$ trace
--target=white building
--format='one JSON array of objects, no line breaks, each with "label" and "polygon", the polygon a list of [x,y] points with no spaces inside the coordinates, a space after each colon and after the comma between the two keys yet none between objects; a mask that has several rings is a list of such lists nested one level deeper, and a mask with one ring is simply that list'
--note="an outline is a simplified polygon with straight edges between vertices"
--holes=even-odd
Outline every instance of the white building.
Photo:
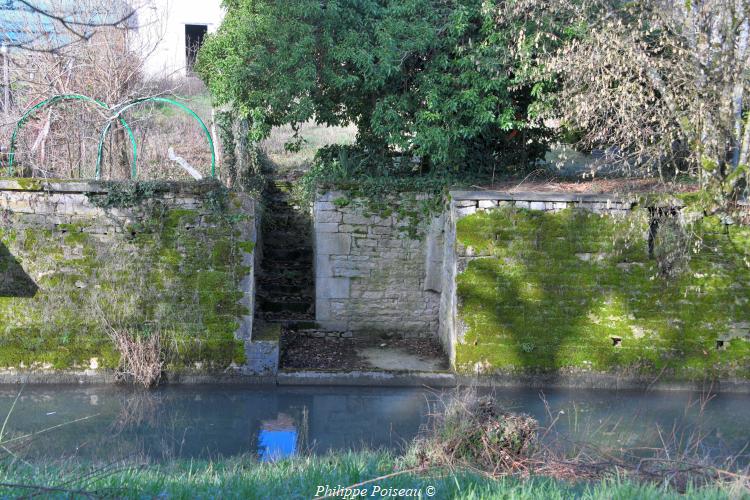
[{"label": "white building", "polygon": [[132,2],[137,11],[137,36],[133,37],[131,49],[138,51],[146,56],[145,72],[148,77],[159,78],[185,76],[191,73],[198,47],[202,44],[205,35],[216,31],[222,22],[225,12],[221,5],[221,0],[142,0]]}]

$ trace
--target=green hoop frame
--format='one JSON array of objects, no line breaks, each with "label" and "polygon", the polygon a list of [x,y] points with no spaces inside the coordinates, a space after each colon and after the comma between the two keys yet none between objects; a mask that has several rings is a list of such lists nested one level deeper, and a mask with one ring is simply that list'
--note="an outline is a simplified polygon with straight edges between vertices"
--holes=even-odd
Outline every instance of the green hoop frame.
[{"label": "green hoop frame", "polygon": [[[96,179],[99,180],[101,173],[101,163],[103,146],[107,135],[111,127],[112,121],[119,118],[122,122],[122,113],[135,106],[148,102],[163,102],[177,107],[186,112],[198,122],[207,139],[211,154],[211,177],[215,178],[216,155],[214,142],[208,128],[203,121],[192,109],[177,101],[162,97],[149,97],[134,100],[122,105],[110,119],[101,132],[97,158],[96,173]],[[133,172],[133,178],[137,177],[134,163]]]},{"label": "green hoop frame", "polygon": [[[78,94],[59,94],[41,102],[31,108],[26,112],[22,116],[16,124],[11,137],[9,156],[8,175],[13,177],[13,167],[15,156],[15,148],[18,134],[30,117],[41,109],[59,102],[69,100],[91,102],[103,109],[110,110],[109,106],[100,101],[84,95]],[[134,178],[137,172],[136,170],[137,158],[137,144],[133,132],[123,117],[118,118],[129,135],[133,153],[132,172]],[[99,177],[99,167],[101,163],[102,146],[100,144],[97,160],[97,180]]]}]

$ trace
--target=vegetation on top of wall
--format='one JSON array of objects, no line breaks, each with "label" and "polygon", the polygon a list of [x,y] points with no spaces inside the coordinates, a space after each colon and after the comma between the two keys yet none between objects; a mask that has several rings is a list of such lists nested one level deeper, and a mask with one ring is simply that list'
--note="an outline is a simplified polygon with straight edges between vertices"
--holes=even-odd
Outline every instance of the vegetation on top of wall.
[{"label": "vegetation on top of wall", "polygon": [[106,189],[106,194],[88,193],[87,196],[94,205],[100,208],[128,208],[136,206],[145,201],[153,199],[157,195],[170,191],[171,183],[164,181],[125,181],[121,182],[103,182]]},{"label": "vegetation on top of wall", "polygon": [[375,162],[365,154],[358,153],[356,149],[348,145],[330,145],[320,149],[317,153],[311,167],[300,180],[298,189],[303,199],[311,202],[319,190],[344,190],[352,192],[356,196],[375,200],[398,193],[422,193],[435,198],[442,198],[449,188],[481,183],[490,180],[485,176],[477,174],[421,171],[405,157],[390,158],[387,162]]},{"label": "vegetation on top of wall", "polygon": [[425,193],[420,191],[400,192],[401,191],[383,193],[376,197],[363,193],[361,189],[350,188],[342,192],[340,187],[335,191],[342,195],[330,202],[339,210],[345,213],[352,213],[366,217],[377,217],[386,218],[394,216],[402,234],[411,239],[421,239],[435,216],[439,215],[445,207],[445,197],[443,193]]},{"label": "vegetation on top of wall", "polygon": [[649,253],[648,235],[651,221],[646,209],[637,209],[625,216],[600,215],[571,208],[556,214],[503,207],[493,211],[469,216],[457,222],[457,240],[475,257],[457,277],[458,313],[467,330],[456,348],[456,365],[461,372],[532,371],[588,370],[693,379],[727,376],[750,377],[750,261],[746,255],[750,246],[750,227],[723,224],[721,218],[712,216],[683,221],[690,239],[683,251],[689,254],[678,273],[664,272],[658,257],[660,246],[674,237],[667,234],[675,226],[662,225],[653,236],[653,247]]}]

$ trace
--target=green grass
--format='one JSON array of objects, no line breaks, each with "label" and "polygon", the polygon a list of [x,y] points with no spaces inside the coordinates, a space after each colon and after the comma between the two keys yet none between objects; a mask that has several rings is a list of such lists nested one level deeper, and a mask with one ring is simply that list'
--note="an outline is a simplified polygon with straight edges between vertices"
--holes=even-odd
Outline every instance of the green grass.
[{"label": "green grass", "polygon": [[260,147],[274,165],[278,174],[283,174],[292,171],[306,171],[310,166],[319,148],[331,144],[353,144],[357,131],[355,126],[341,127],[329,127],[312,123],[305,123],[300,125],[300,135],[305,141],[299,151],[294,152],[285,150],[285,145],[292,140],[294,132],[290,126],[284,126],[273,129],[270,137],[261,143]]},{"label": "green grass", "polygon": [[[319,486],[346,487],[393,473],[397,459],[388,453],[362,452],[284,460],[268,464],[260,464],[250,458],[208,462],[182,461],[170,464],[114,469],[99,469],[77,465],[56,465],[40,466],[17,464],[0,466],[0,483],[43,486],[85,491],[120,498],[186,498],[300,499],[314,498]],[[372,498],[373,488],[422,489],[422,498],[453,499],[564,499],[573,498],[596,499],[709,499],[741,498],[737,492],[713,487],[689,489],[684,496],[669,488],[642,484],[620,479],[590,482],[571,483],[536,477],[529,479],[507,478],[496,480],[466,472],[447,474],[433,472],[426,474],[409,473],[374,481],[360,487],[367,489],[367,497]],[[0,486],[0,496],[7,498],[36,493],[34,489]],[[69,498],[74,495],[63,492],[44,492],[45,497]],[[376,498],[406,498],[406,494],[381,497]],[[434,488],[434,497],[427,496],[428,488]]]}]

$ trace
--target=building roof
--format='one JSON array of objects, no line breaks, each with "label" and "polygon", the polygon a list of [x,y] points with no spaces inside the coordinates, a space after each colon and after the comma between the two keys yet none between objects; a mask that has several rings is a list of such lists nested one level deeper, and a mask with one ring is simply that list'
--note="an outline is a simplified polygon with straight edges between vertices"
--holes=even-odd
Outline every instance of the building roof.
[{"label": "building roof", "polygon": [[61,22],[42,13],[46,12],[66,21],[77,31],[83,34],[91,34],[97,24],[110,24],[122,20],[132,9],[125,1],[104,1],[94,8],[84,7],[77,0],[27,0],[36,10],[18,0],[0,0],[0,44],[33,48],[46,48],[59,47],[74,41],[75,35],[65,28]]}]

